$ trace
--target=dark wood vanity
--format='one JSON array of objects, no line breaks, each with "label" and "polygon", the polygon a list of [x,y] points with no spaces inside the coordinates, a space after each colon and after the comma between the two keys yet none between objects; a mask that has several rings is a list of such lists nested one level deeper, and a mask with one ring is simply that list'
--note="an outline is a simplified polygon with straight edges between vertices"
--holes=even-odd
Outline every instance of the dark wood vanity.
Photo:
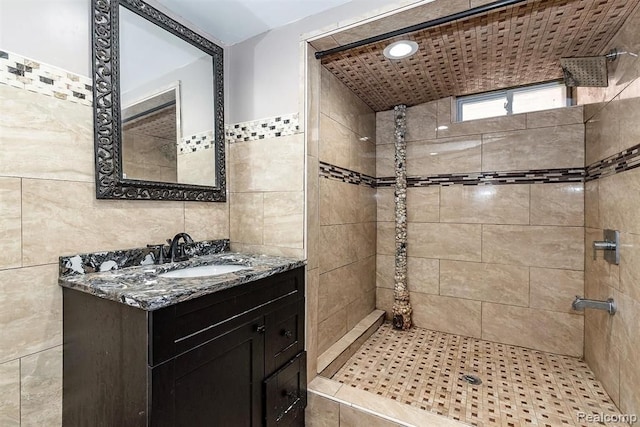
[{"label": "dark wood vanity", "polygon": [[304,409],[306,405],[306,354],[304,350],[304,266],[152,311],[147,311],[69,288],[63,288],[64,320],[63,405],[63,425],[68,427],[101,426],[183,426],[187,427],[210,426],[234,427],[249,426],[304,426]]}]

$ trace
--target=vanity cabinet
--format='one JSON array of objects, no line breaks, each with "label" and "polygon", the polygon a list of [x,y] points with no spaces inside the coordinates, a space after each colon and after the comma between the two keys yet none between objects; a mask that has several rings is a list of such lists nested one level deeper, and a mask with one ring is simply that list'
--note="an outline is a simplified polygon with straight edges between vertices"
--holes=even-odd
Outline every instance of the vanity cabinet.
[{"label": "vanity cabinet", "polygon": [[306,354],[304,350],[304,271],[303,267],[151,311],[142,310],[64,287],[63,425],[68,426],[189,426],[304,426],[304,408],[306,404]]}]

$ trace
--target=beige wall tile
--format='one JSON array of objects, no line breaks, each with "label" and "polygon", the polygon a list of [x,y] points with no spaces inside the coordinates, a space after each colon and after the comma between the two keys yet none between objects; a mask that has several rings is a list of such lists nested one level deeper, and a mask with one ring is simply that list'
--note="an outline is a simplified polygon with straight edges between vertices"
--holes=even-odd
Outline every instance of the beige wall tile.
[{"label": "beige wall tile", "polygon": [[300,133],[293,135],[261,140],[236,143],[229,145],[228,177],[227,181],[231,192],[287,191],[303,191],[304,171],[304,134]]},{"label": "beige wall tile", "polygon": [[640,209],[640,169],[635,169],[621,173],[599,180],[599,201],[600,215],[603,227],[607,229],[621,230],[636,234],[640,234],[640,221],[638,221],[638,212]]},{"label": "beige wall tile", "polygon": [[62,344],[62,292],[57,283],[58,273],[58,265],[50,265],[0,271],[0,328],[2,332],[0,336],[0,363],[40,351],[58,345]]},{"label": "beige wall tile", "polygon": [[626,356],[621,360],[620,367],[620,400],[619,405],[622,412],[628,414],[638,414],[640,411],[640,390],[638,386],[640,379],[640,369],[638,369],[637,356],[637,352],[636,355]]},{"label": "beige wall tile", "polygon": [[640,336],[638,332],[640,329],[640,302],[634,300],[623,294],[617,293],[616,299],[619,303],[620,314],[618,328],[620,331],[614,336],[614,340],[618,341],[620,346],[620,409],[625,413],[638,413],[640,408],[640,391],[637,386],[640,378],[640,369],[637,362],[638,347],[640,349]]},{"label": "beige wall tile", "polygon": [[346,309],[341,309],[324,320],[318,322],[318,354],[321,354],[337,341],[347,332],[346,323]]},{"label": "beige wall tile", "polygon": [[355,249],[351,244],[352,239],[349,238],[350,225],[333,225],[329,226],[320,226],[320,274],[351,263],[357,260],[357,254]]},{"label": "beige wall tile", "polygon": [[391,255],[376,254],[376,287],[381,288],[386,288],[393,289],[394,285],[395,257]]},{"label": "beige wall tile", "polygon": [[395,148],[394,144],[380,144],[376,146],[376,177],[391,177],[395,176],[394,168],[395,166]]},{"label": "beige wall tile", "polygon": [[307,141],[307,155],[313,157],[318,158],[319,154],[319,131],[320,109],[321,87],[321,73],[322,65],[315,58],[315,54],[317,50],[308,45],[306,62],[307,70],[307,87],[306,91],[307,99],[307,125],[305,130],[305,134]]},{"label": "beige wall tile", "polygon": [[619,102],[614,101],[601,108],[593,117],[586,121],[585,126],[585,164],[589,165],[605,158],[620,151],[618,143],[620,140],[620,106]]},{"label": "beige wall tile", "polygon": [[375,176],[376,160],[376,145],[374,140],[370,139],[364,140],[359,138],[351,145],[349,154],[350,158],[349,163],[349,169],[369,176]]},{"label": "beige wall tile", "polygon": [[[388,222],[395,221],[395,217],[394,213],[395,209],[394,194],[394,188],[378,188],[376,193],[377,207],[377,221],[386,221]],[[407,196],[407,203],[409,203],[409,196]]]},{"label": "beige wall tile", "polygon": [[317,359],[319,355],[317,349],[318,315],[319,293],[319,268],[307,269],[306,276],[306,290],[305,294],[306,302],[306,313],[305,320],[306,324],[305,347],[307,354],[307,378],[309,382],[316,376],[317,370]]},{"label": "beige wall tile", "polygon": [[2,104],[3,116],[0,125],[0,176],[17,176],[30,178],[67,180],[89,182],[94,182],[94,154],[92,108],[23,90],[4,85],[0,87],[0,104]]},{"label": "beige wall tile", "polygon": [[584,233],[583,228],[579,227],[489,225],[488,225],[483,225],[482,238],[482,262],[514,264],[518,265],[576,270],[584,270],[584,247],[583,243]]},{"label": "beige wall tile", "polygon": [[340,404],[333,400],[328,399],[310,391],[308,394],[308,403],[305,415],[305,424],[310,427],[339,427],[339,422]]},{"label": "beige wall tile", "polygon": [[494,132],[498,132],[513,131],[526,128],[526,114],[519,114],[508,116],[490,118],[460,122],[454,122],[449,124],[447,129],[438,129],[438,138],[483,134]]},{"label": "beige wall tile", "polygon": [[16,359],[12,361],[0,364],[0,425],[7,427],[20,427],[20,361]]},{"label": "beige wall tile", "polygon": [[[439,294],[439,260],[435,259],[420,258],[414,257],[408,257],[407,262],[407,283],[408,287],[411,292],[416,292],[432,294]],[[393,288],[393,270],[392,271],[392,281],[391,285]]]},{"label": "beige wall tile", "polygon": [[352,130],[325,114],[320,114],[320,125],[319,160],[337,166],[349,169],[351,168],[351,160],[350,156],[351,146],[358,143],[358,135]]},{"label": "beige wall tile", "polygon": [[358,189],[358,196],[360,209],[358,209],[356,219],[357,222],[373,222],[377,221],[377,194],[376,189],[366,186],[361,185],[357,187]]},{"label": "beige wall tile", "polygon": [[376,251],[377,231],[376,232],[377,222],[368,222],[366,223],[360,223],[350,224],[347,229],[348,231],[348,238],[352,249],[355,253],[358,260],[361,260],[375,255]]},{"label": "beige wall tile", "polygon": [[537,169],[584,167],[584,126],[579,124],[547,128],[531,129],[518,131],[491,133],[483,135],[482,150],[482,171],[522,170]]},{"label": "beige wall tile", "polygon": [[469,261],[481,261],[481,240],[482,226],[473,224],[452,224],[430,223],[409,223],[407,231],[408,240],[407,244],[408,256]]},{"label": "beige wall tile", "polygon": [[[453,97],[448,97],[437,100],[437,122],[438,128],[445,126],[448,128],[453,121],[452,113],[453,105]],[[438,129],[437,137],[442,137],[447,136],[440,132],[445,132],[449,129]]]},{"label": "beige wall tile", "polygon": [[530,306],[534,308],[578,314],[571,309],[571,304],[576,296],[580,296],[584,295],[584,272],[579,271],[556,269],[545,269],[532,267],[530,270]]},{"label": "beige wall tile", "polygon": [[331,196],[333,190],[337,184],[337,181],[332,180],[324,178],[319,178],[319,217],[320,225],[331,225],[331,209],[332,205]]},{"label": "beige wall tile", "polygon": [[230,241],[246,244],[260,245],[264,243],[263,239],[264,221],[264,193],[231,193],[230,198]]},{"label": "beige wall tile", "polygon": [[377,240],[376,249],[378,254],[391,255],[395,255],[395,222],[377,222]]},{"label": "beige wall tile", "polygon": [[621,257],[620,268],[620,289],[622,293],[636,301],[640,301],[640,235],[626,233],[622,233],[620,238],[621,242],[621,246],[620,253]]},{"label": "beige wall tile", "polygon": [[278,246],[258,245],[238,243],[239,242],[231,242],[231,251],[255,254],[260,254],[278,256],[287,257],[302,260],[306,259],[304,249],[298,248],[290,248]]},{"label": "beige wall tile", "polygon": [[376,297],[376,291],[374,287],[373,289],[363,294],[361,297],[357,298],[348,304],[347,309],[347,332],[353,328],[363,319],[375,309]]},{"label": "beige wall tile", "polygon": [[590,313],[585,313],[585,341],[584,356],[585,360],[614,402],[619,406],[620,400],[620,353],[618,349],[612,348],[613,342],[609,331],[603,331],[596,327],[591,327],[589,320]]},{"label": "beige wall tile", "polygon": [[411,176],[416,175],[420,176],[451,173],[476,172],[481,170],[482,144],[480,134],[462,137],[412,142],[407,144],[407,174]]},{"label": "beige wall tile", "polygon": [[403,425],[388,420],[374,415],[357,408],[344,404],[340,404],[340,427],[361,427],[365,425],[369,427],[402,427]]},{"label": "beige wall tile", "polygon": [[558,184],[543,184],[531,185],[531,218],[530,223],[533,225],[551,225],[584,226],[584,184],[580,183],[560,183]]},{"label": "beige wall tile", "polygon": [[[585,292],[589,292],[598,287],[603,286],[620,289],[620,270],[619,266],[613,265],[604,260],[602,253],[596,253],[596,259],[593,258],[593,252],[592,245],[594,241],[603,240],[603,231],[600,229],[585,228],[585,246],[586,250],[585,257]],[[625,245],[621,244],[621,255],[625,252]],[[598,295],[588,294],[588,298],[597,298]],[[608,297],[612,295],[605,295]]]},{"label": "beige wall tile", "polygon": [[[415,187],[407,189],[407,221],[412,222],[438,222],[440,218],[440,199],[441,189],[438,187]],[[391,222],[395,220],[395,215],[392,210]]]},{"label": "beige wall tile", "polygon": [[527,128],[551,127],[574,124],[578,124],[582,125],[584,122],[583,106],[574,106],[534,112],[526,113]]},{"label": "beige wall tile", "polygon": [[597,228],[602,228],[599,212],[599,181],[590,181],[585,183],[584,191],[585,191],[584,197],[585,201],[585,216],[584,218],[586,227]]},{"label": "beige wall tile", "polygon": [[186,202],[184,206],[185,227],[185,231],[191,235],[196,241],[210,239],[228,239],[230,235],[229,214],[229,203],[204,203]]},{"label": "beige wall tile", "polygon": [[8,178],[0,177],[0,230],[3,230],[0,234],[0,268],[12,268],[21,266],[22,251],[21,222],[21,180],[18,178]]},{"label": "beige wall tile", "polygon": [[53,427],[62,425],[62,345],[31,355],[21,358],[21,426],[49,426]]},{"label": "beige wall tile", "polygon": [[290,247],[295,248],[303,248],[304,236],[304,192],[268,192],[264,194],[264,221],[263,242],[266,245]]},{"label": "beige wall tile", "polygon": [[410,107],[406,109],[406,131],[405,138],[406,142],[433,139],[437,137],[436,133],[437,123],[437,101],[434,101]]},{"label": "beige wall tile", "polygon": [[389,320],[391,319],[392,308],[394,299],[393,294],[393,289],[381,288],[376,288],[376,309],[383,310],[386,312],[386,319]]},{"label": "beige wall tile", "polygon": [[467,223],[508,224],[529,224],[529,185],[479,186],[465,186],[455,185],[440,188],[440,222]]},{"label": "beige wall tile", "polygon": [[529,306],[529,268],[503,264],[478,263],[440,260],[440,294],[447,296],[521,306]]},{"label": "beige wall tile", "polygon": [[184,220],[184,204],[175,202],[95,200],[94,184],[64,181],[23,179],[22,184],[23,252],[23,265],[37,265],[49,263],[58,263],[58,256],[88,252],[138,247],[150,243],[159,243],[181,231],[185,231]]},{"label": "beige wall tile", "polygon": [[578,357],[582,356],[583,342],[583,316],[490,303],[482,303],[482,339],[531,348],[544,351]]},{"label": "beige wall tile", "polygon": [[418,327],[451,333],[480,338],[481,334],[481,302],[472,300],[425,294],[414,292],[410,292],[410,299],[413,309],[413,322]]},{"label": "beige wall tile", "polygon": [[388,111],[376,112],[376,144],[394,144],[395,140],[394,134],[395,130],[394,111],[392,110],[386,110]]},{"label": "beige wall tile", "polygon": [[320,203],[319,194],[320,179],[318,173],[318,162],[316,158],[307,155],[308,170],[307,168],[307,181],[306,204],[307,214],[306,233],[307,243],[306,247],[307,269],[314,269],[319,267],[319,229],[320,225],[319,210]]},{"label": "beige wall tile", "polygon": [[330,194],[329,215],[330,224],[348,224],[357,222],[359,213],[362,208],[359,195],[359,186],[335,180],[328,180],[332,182],[328,186]]}]

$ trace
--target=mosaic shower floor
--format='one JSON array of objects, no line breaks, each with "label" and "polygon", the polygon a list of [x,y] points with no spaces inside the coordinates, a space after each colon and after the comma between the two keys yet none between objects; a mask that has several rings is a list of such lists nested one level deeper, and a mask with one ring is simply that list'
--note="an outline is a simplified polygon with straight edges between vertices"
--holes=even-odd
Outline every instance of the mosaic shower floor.
[{"label": "mosaic shower floor", "polygon": [[[579,413],[598,414],[619,414],[618,410],[586,364],[580,359],[466,337],[417,328],[404,332],[394,330],[390,323],[385,323],[369,338],[351,359],[334,375],[333,380],[476,426],[545,426],[552,427],[605,425],[580,419]],[[471,385],[461,378],[470,374],[482,379],[482,385]],[[623,423],[607,423],[608,426],[629,426]]]}]

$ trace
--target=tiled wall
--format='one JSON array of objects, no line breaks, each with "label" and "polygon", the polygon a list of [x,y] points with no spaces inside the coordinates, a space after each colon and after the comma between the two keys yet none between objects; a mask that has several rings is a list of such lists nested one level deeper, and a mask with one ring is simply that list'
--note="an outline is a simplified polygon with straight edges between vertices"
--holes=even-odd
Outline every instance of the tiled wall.
[{"label": "tiled wall", "polygon": [[[625,169],[638,163],[638,146],[640,139],[640,60],[625,54],[613,64],[609,87],[600,89],[579,89],[578,98],[580,102],[597,102],[585,106],[586,130],[586,162],[590,175],[585,186],[585,293],[588,298],[601,299],[614,298],[619,311],[612,317],[603,311],[587,310],[585,314],[585,359],[614,401],[622,412],[640,414],[640,366],[637,361],[640,341],[640,169]],[[621,231],[621,260],[618,266],[605,262],[600,252],[594,261],[591,248],[593,241],[603,239],[602,229],[615,229]],[[640,13],[636,11],[610,45],[621,51],[640,52],[640,40],[637,29],[640,24]],[[618,165],[617,171],[610,171],[596,179],[599,161],[625,151],[624,163]]]},{"label": "tiled wall", "polygon": [[[451,120],[451,98],[408,108],[407,112],[408,238],[408,277],[414,322],[417,326],[579,357],[583,347],[583,315],[570,310],[574,296],[583,293],[584,271],[584,236],[582,168],[584,164],[584,131],[582,107],[577,107],[457,123]],[[393,301],[394,227],[392,187],[378,187],[377,306],[389,312]],[[393,123],[391,111],[377,113],[377,177],[393,177]],[[460,177],[472,172],[520,171],[513,174],[484,174],[482,180],[471,179],[468,184],[486,181],[501,185],[460,185]],[[510,175],[518,179],[503,179],[498,177]]]},{"label": "tiled wall", "polygon": [[317,148],[319,167],[315,166],[315,175],[320,175],[318,186],[318,262],[317,348],[319,355],[326,350],[375,308],[376,191],[373,185],[375,174],[375,113],[326,70],[322,69],[319,76],[321,89],[317,119],[319,123],[319,138]]},{"label": "tiled wall", "polygon": [[[228,207],[226,203],[214,203],[95,200],[92,107],[72,96],[62,99],[53,91],[47,93],[30,85],[30,80],[11,74],[11,84],[5,84],[6,74],[0,75],[0,211],[0,426],[58,426],[61,422],[62,314],[61,288],[57,284],[59,256],[84,252],[141,247],[148,243],[160,243],[178,232],[187,231],[197,240],[229,238]],[[73,76],[62,70],[54,70],[72,81],[85,81],[87,77]]]}]

